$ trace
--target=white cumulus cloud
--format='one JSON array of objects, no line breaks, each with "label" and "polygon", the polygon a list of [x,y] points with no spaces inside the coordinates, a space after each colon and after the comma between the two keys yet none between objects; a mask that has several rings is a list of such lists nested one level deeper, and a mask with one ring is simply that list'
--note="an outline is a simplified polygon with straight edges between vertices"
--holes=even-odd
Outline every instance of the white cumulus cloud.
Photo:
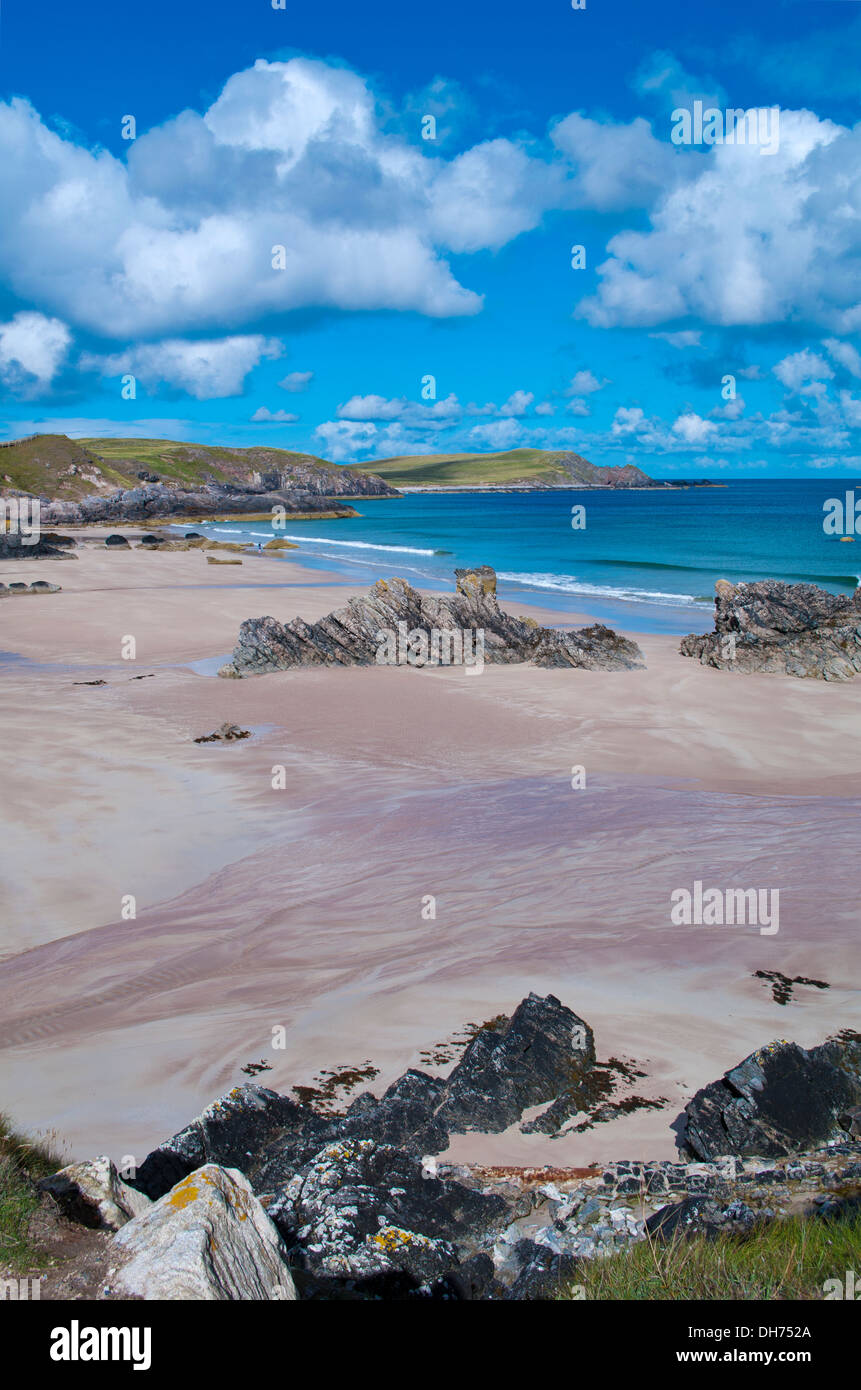
[{"label": "white cumulus cloud", "polygon": [[71,335],[67,326],[61,321],[33,311],[20,311],[8,322],[0,323],[0,378],[5,386],[17,394],[32,396],[38,394],[50,385],[67,356],[71,342]]}]

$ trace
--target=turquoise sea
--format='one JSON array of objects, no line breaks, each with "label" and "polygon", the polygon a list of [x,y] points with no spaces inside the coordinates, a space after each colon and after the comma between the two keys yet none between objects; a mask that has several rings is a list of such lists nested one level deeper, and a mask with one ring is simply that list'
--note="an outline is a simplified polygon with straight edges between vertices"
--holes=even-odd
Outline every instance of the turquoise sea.
[{"label": "turquoise sea", "polygon": [[[221,523],[196,528],[215,538],[264,542],[276,534],[299,543],[300,550],[288,554],[309,567],[334,571],[362,584],[398,574],[423,587],[450,587],[454,567],[488,563],[498,571],[500,595],[510,607],[517,599],[569,614],[584,614],[636,631],[684,632],[710,629],[715,580],[751,580],[768,577],[815,583],[834,591],[851,593],[859,581],[861,537],[848,544],[823,531],[824,502],[843,497],[853,481],[851,479],[733,480],[720,487],[635,491],[562,491],[486,494],[408,494],[400,498],[354,501],[360,517],[331,521],[290,521],[276,533],[265,522]],[[572,529],[572,507],[585,506],[585,529]]]}]

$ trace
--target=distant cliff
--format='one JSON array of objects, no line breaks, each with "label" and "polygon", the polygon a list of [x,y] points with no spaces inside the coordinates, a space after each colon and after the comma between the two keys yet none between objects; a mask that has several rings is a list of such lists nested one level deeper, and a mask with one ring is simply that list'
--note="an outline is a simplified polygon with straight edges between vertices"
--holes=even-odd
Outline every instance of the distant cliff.
[{"label": "distant cliff", "polygon": [[570,451],[551,451],[523,448],[500,453],[405,456],[374,461],[368,465],[374,473],[397,488],[436,490],[450,488],[468,489],[521,490],[560,488],[663,488],[680,484],[654,480],[634,465],[599,466]]}]

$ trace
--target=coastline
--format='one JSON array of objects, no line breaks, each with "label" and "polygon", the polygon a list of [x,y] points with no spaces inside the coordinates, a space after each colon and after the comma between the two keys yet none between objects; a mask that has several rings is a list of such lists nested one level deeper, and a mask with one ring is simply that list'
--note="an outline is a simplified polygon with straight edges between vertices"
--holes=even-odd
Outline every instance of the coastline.
[{"label": "coastline", "polygon": [[[0,1033],[8,1109],[37,1129],[48,1113],[78,1152],[140,1153],[234,1083],[247,1060],[266,1054],[273,1026],[287,1027],[289,1045],[260,1080],[277,1090],[308,1083],[321,1068],[373,1061],[376,1092],[435,1042],[509,1008],[531,989],[555,993],[595,1027],[600,1052],[643,1063],[645,1094],[667,1103],[559,1140],[513,1134],[458,1139],[451,1156],[485,1162],[584,1164],[628,1152],[671,1157],[671,1123],[687,1096],[749,1050],[785,1033],[808,1045],[857,1019],[859,981],[852,975],[853,907],[846,881],[861,789],[861,752],[853,735],[858,700],[852,687],[716,672],[678,656],[676,638],[638,634],[647,670],[607,673],[490,666],[475,680],[456,670],[296,670],[233,682],[205,674],[232,648],[241,619],[263,613],[317,619],[366,587],[302,568],[291,551],[277,581],[252,553],[240,569],[214,570],[196,552],[99,551],[84,545],[76,562],[30,561],[27,577],[61,582],[64,592],[5,609],[4,651],[19,654],[0,699],[16,755],[7,771],[6,835],[16,882],[4,887],[16,953],[0,962]],[[736,882],[759,861],[786,890],[779,936],[672,928],[667,914],[670,891],[699,877]],[[828,981],[781,1008],[753,973],[762,968]],[[199,747],[192,740],[228,720],[253,731],[246,742]],[[136,634],[137,661],[121,660],[120,637]],[[120,919],[120,898],[137,895],[136,920]],[[586,791],[571,790],[571,765],[587,768]],[[437,896],[437,919],[421,919],[423,895]],[[273,766],[286,767],[286,790],[272,789]],[[532,605],[528,614],[552,624],[555,615]]]}]

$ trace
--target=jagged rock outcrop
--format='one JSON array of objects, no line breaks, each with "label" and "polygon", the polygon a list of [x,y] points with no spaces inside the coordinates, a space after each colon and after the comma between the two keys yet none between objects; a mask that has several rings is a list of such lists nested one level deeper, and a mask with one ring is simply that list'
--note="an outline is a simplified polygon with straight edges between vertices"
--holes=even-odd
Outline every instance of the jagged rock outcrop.
[{"label": "jagged rock outcrop", "polygon": [[705,635],[692,634],[681,639],[680,653],[718,669],[742,672],[778,672],[797,677],[839,681],[852,678],[861,668],[861,587],[851,596],[833,594],[809,583],[791,584],[774,580],[735,584],[720,579],[715,586],[715,631]]},{"label": "jagged rock outcrop", "polygon": [[178,1183],[170,1192],[122,1228],[110,1243],[108,1284],[109,1291],[140,1299],[181,1301],[296,1300],[296,1289],[286,1263],[286,1252],[279,1235],[241,1172],[205,1164]]},{"label": "jagged rock outcrop", "polygon": [[175,1182],[207,1161],[238,1168],[249,1176],[256,1192],[274,1192],[329,1142],[365,1139],[419,1156],[444,1152],[452,1133],[501,1131],[520,1119],[524,1111],[542,1103],[564,1100],[564,1117],[576,1111],[595,1056],[593,1035],[587,1024],[551,994],[543,998],[533,993],[523,1000],[510,1018],[502,1016],[479,1030],[446,1080],[411,1068],[378,1098],[369,1093],[360,1094],[342,1115],[328,1116],[253,1083],[238,1087],[209,1106],[195,1121],[149,1154],[130,1182],[153,1200],[161,1197]]},{"label": "jagged rock outcrop", "polygon": [[55,1174],[38,1181],[37,1187],[51,1196],[65,1217],[88,1227],[116,1231],[132,1219],[144,1213],[151,1205],[149,1199],[140,1192],[127,1185],[119,1175],[113,1162],[106,1156],[100,1156],[92,1160],[68,1165]]},{"label": "jagged rock outcrop", "polygon": [[351,599],[347,605],[312,625],[298,617],[284,624],[269,616],[243,621],[232,661],[219,673],[226,676],[245,676],[298,666],[399,664],[431,665],[528,662],[534,665],[610,670],[631,669],[644,664],[639,646],[602,625],[566,632],[542,627],[530,619],[517,618],[500,609],[496,596],[496,575],[488,565],[456,572],[457,592],[449,597],[422,595],[401,578],[378,581],[366,597]]},{"label": "jagged rock outcrop", "polygon": [[551,994],[545,999],[531,993],[499,1027],[481,1029],[466,1048],[463,1056],[450,1075],[435,1116],[452,1132],[478,1131],[501,1132],[520,1119],[526,1109],[564,1097],[571,1099],[574,1112],[579,1108],[575,1097],[596,1058],[592,1028]]},{"label": "jagged rock outcrop", "polygon": [[199,1167],[209,1162],[254,1174],[259,1166],[267,1144],[277,1135],[281,1148],[289,1151],[292,1172],[321,1148],[333,1133],[331,1124],[308,1108],[263,1087],[247,1084],[214,1101],[188,1126],[151,1152],[138,1169],[132,1185],[153,1199],[160,1198],[177,1182]]},{"label": "jagged rock outcrop", "polygon": [[808,1051],[791,1042],[778,1042],[754,1052],[720,1079],[699,1091],[685,1108],[687,1149],[698,1158],[709,1160],[721,1155],[781,1157],[830,1141],[848,1139],[853,1121],[852,1110],[861,1103],[861,1035],[854,1039],[831,1040]]},{"label": "jagged rock outcrop", "polygon": [[[578,1263],[625,1251],[643,1239],[664,1241],[696,1234],[740,1234],[798,1211],[828,1218],[856,1209],[861,1199],[861,1139],[852,1136],[861,1096],[861,1035],[846,1032],[809,1051],[785,1042],[761,1049],[694,1097],[687,1108],[689,1161],[621,1161],[589,1169],[503,1169],[456,1165],[428,1156],[445,1150],[451,1133],[496,1132],[521,1122],[541,1103],[557,1118],[590,1103],[599,1069],[590,1027],[554,996],[529,995],[514,1012],[479,1028],[457,1064],[445,1079],[409,1069],[378,1098],[361,1094],[343,1114],[321,1112],[253,1084],[237,1088],[148,1156],[129,1185],[153,1199],[108,1242],[107,1296],[154,1298],[418,1298],[516,1300],[558,1297],[562,1282],[576,1277]],[[132,1200],[106,1159],[75,1166],[46,1181],[72,1219],[96,1226],[122,1220]]]}]

